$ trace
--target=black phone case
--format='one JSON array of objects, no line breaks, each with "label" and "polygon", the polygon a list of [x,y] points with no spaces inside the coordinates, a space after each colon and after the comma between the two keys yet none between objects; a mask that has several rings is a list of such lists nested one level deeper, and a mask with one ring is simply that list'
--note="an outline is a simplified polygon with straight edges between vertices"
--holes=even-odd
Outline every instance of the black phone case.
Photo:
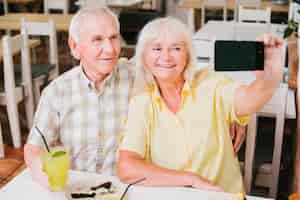
[{"label": "black phone case", "polygon": [[220,40],[216,40],[215,43],[215,57],[214,55],[215,60],[214,65],[215,63],[215,71],[245,71],[264,70],[264,46],[262,42],[252,41],[238,41]]}]

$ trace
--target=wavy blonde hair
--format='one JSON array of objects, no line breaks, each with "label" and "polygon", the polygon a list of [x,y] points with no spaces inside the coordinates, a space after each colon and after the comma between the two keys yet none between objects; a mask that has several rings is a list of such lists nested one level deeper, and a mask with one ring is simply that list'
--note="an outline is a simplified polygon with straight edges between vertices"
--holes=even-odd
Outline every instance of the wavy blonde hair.
[{"label": "wavy blonde hair", "polygon": [[184,79],[191,82],[195,72],[194,67],[196,62],[196,58],[194,53],[194,49],[192,43],[192,35],[187,26],[177,19],[173,17],[165,17],[163,18],[159,18],[152,21],[145,25],[141,31],[137,43],[135,57],[134,56],[135,64],[135,81],[133,94],[140,93],[146,91],[149,84],[155,84],[154,78],[151,72],[145,68],[143,60],[143,55],[147,45],[151,42],[161,37],[161,35],[174,36],[181,36],[185,45],[187,49],[187,64],[184,71]]}]

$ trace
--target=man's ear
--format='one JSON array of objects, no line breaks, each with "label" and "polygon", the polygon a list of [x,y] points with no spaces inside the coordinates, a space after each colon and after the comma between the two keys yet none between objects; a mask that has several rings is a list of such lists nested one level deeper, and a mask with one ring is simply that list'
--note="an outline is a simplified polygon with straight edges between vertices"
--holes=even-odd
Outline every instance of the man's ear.
[{"label": "man's ear", "polygon": [[68,42],[68,44],[70,48],[72,56],[76,59],[80,60],[80,53],[78,43],[73,39],[75,38],[69,37]]}]

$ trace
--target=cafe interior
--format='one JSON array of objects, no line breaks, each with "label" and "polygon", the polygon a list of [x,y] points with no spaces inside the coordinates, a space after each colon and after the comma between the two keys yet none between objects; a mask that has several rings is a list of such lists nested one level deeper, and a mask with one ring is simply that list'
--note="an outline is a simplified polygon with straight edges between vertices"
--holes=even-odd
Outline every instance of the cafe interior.
[{"label": "cafe interior", "polygon": [[[269,102],[258,112],[251,116],[249,123],[245,129],[244,141],[238,153],[238,157],[245,187],[246,199],[279,199],[300,200],[300,130],[297,125],[299,110],[299,96],[297,88],[299,84],[298,71],[300,50],[297,46],[300,42],[298,38],[298,24],[300,20],[300,1],[284,0],[1,0],[0,5],[0,27],[1,33],[0,58],[0,199],[30,199],[30,195],[35,194],[37,199],[66,199],[65,195],[45,193],[42,188],[38,187],[31,178],[24,160],[24,152],[23,148],[32,125],[33,116],[43,89],[54,79],[74,66],[78,65],[78,61],[73,58],[68,47],[68,29],[72,17],[80,8],[94,4],[109,7],[118,17],[120,22],[121,40],[121,56],[130,59],[134,56],[136,44],[140,29],[150,21],[159,17],[172,16],[177,18],[187,25],[193,36],[192,40],[197,59],[197,68],[201,69],[215,62],[214,53],[214,44],[216,40],[238,40],[255,41],[258,36],[270,31],[285,40],[285,56],[284,73],[281,84]],[[129,194],[127,199],[214,199],[237,199],[230,194],[218,194],[187,189],[161,188],[138,188]],[[29,58],[21,54],[22,48],[10,44],[4,37],[8,35],[13,37],[24,33],[28,34]],[[236,80],[247,84],[254,80],[254,74],[249,71],[232,71],[224,73]],[[26,63],[31,67],[31,88],[18,76]],[[30,22],[44,22],[30,31]]]}]

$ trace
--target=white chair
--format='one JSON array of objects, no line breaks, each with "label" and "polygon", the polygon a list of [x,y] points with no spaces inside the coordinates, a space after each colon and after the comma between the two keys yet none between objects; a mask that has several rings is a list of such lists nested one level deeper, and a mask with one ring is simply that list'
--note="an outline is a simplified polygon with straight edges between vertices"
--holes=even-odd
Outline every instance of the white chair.
[{"label": "white chair", "polygon": [[[21,101],[25,101],[25,106],[28,128],[32,126],[33,115],[34,111],[34,103],[32,87],[32,81],[30,63],[30,57],[29,52],[28,41],[23,34],[12,37],[8,36],[3,36],[3,51],[4,73],[4,83],[0,85],[0,105],[6,105],[9,120],[10,128],[13,140],[14,147],[21,148],[21,133],[20,129],[18,109],[18,105]],[[13,62],[13,55],[21,51],[21,70],[16,70],[16,66]]]},{"label": "white chair", "polygon": [[238,17],[238,10],[240,5],[243,6],[248,7],[255,8],[259,9],[261,6],[261,0],[237,0],[235,1],[234,14],[234,20],[237,21]]},{"label": "white chair", "polygon": [[107,6],[108,0],[78,0],[77,3],[77,4],[80,8],[85,7],[100,6]]},{"label": "white chair", "polygon": [[203,0],[201,7],[201,28],[205,23],[205,16],[206,16],[205,14],[206,8],[212,7],[216,8],[214,7],[219,7],[223,9],[223,20],[226,21],[227,17],[227,1],[225,0]]},{"label": "white chair", "polygon": [[269,24],[271,23],[271,8],[267,7],[269,8],[258,9],[256,8],[247,8],[243,6],[240,5],[238,11],[238,22],[261,22]]},{"label": "white chair", "polygon": [[[257,124],[257,117],[261,116],[264,117],[275,117],[275,124],[274,145],[272,159],[272,163],[259,166],[255,182],[256,185],[260,186],[269,187],[269,197],[276,198],[277,193],[277,189],[279,177],[281,156],[282,147],[283,139],[286,108],[288,93],[288,85],[285,83],[281,83],[279,87],[271,99],[262,109],[262,110],[252,116],[247,128],[246,148],[244,180],[246,192],[249,193],[251,190],[253,174],[254,158],[256,142]],[[284,56],[285,56],[285,51],[283,52]]]},{"label": "white chair", "polygon": [[[267,104],[260,112],[255,115],[253,115],[247,129],[246,149],[245,170],[245,175],[244,180],[246,188],[247,193],[251,191],[251,187],[253,174],[254,156],[255,150],[255,144],[257,129],[257,116],[271,117],[275,117],[276,121],[274,139],[274,145],[272,163],[270,164],[265,164],[259,167],[257,176],[255,182],[256,185],[267,187],[269,188],[269,196],[276,199],[279,175],[282,146],[284,132],[285,114],[287,96],[288,88],[287,84],[281,84],[280,88],[276,92],[270,103]],[[272,115],[269,113],[273,113]]]},{"label": "white chair", "polygon": [[300,9],[300,4],[299,4],[295,2],[290,2],[289,7],[288,19],[291,20],[293,20],[299,23],[300,21],[300,14],[298,12]]},{"label": "white chair", "polygon": [[36,105],[38,103],[41,93],[41,87],[45,85],[48,81],[52,80],[57,77],[59,73],[58,57],[57,40],[55,22],[51,19],[47,22],[41,22],[25,21],[25,19],[22,19],[21,26],[21,32],[26,36],[27,40],[29,36],[34,36],[39,37],[44,36],[48,37],[49,41],[49,50],[48,52],[49,62],[45,64],[35,64],[35,63],[31,65],[32,71],[33,84],[35,101]]},{"label": "white chair", "polygon": [[51,11],[50,10],[54,9],[55,10],[60,10],[64,13],[62,14],[68,14],[69,12],[69,0],[44,0],[44,13],[47,14]]},{"label": "white chair", "polygon": [[208,35],[198,35],[198,37],[193,39],[193,43],[197,60],[197,69],[202,69],[200,68],[208,66],[213,66],[214,62],[214,48],[215,38],[213,38]]},{"label": "white chair", "polygon": [[8,4],[7,0],[2,0],[3,4],[4,14],[8,14],[9,10],[8,9]]},{"label": "white chair", "polygon": [[3,141],[2,134],[1,121],[0,124],[0,159],[4,157],[4,146]]}]

